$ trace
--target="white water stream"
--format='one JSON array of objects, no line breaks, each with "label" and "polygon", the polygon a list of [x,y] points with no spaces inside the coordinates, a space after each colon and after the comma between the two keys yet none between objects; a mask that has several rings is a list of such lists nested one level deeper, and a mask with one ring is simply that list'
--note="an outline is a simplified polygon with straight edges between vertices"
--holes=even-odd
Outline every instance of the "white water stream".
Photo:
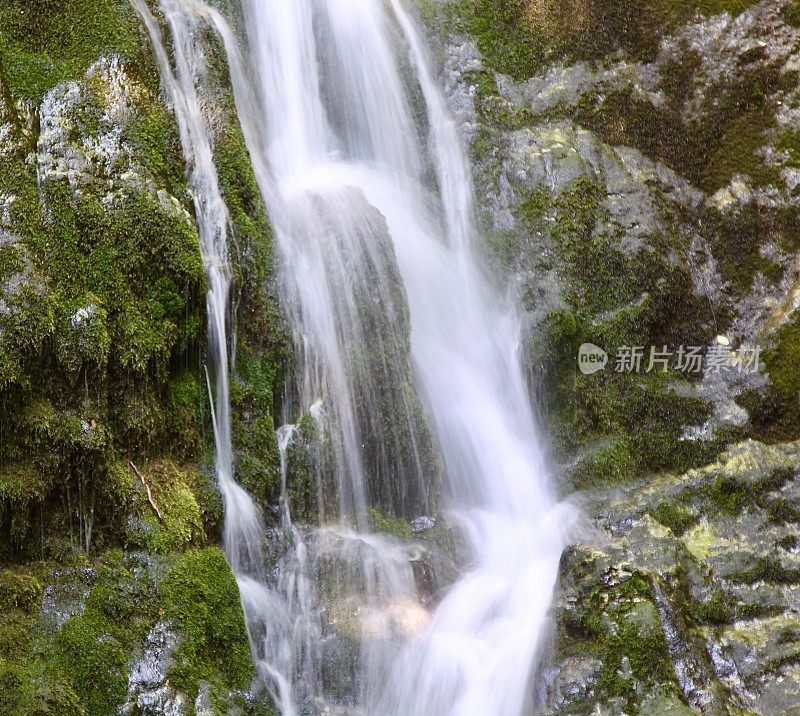
[{"label": "white water stream", "polygon": [[[530,705],[560,556],[574,517],[554,499],[541,450],[520,358],[521,320],[515,303],[487,277],[477,252],[469,169],[459,136],[432,71],[423,39],[401,0],[240,0],[230,21],[197,0],[160,0],[173,42],[173,60],[167,55],[158,25],[143,0],[131,0],[148,28],[181,131],[209,281],[208,305],[213,369],[217,471],[226,506],[225,547],[239,583],[254,656],[262,677],[283,715],[341,709],[378,716],[476,716],[521,714]],[[242,130],[275,232],[283,302],[295,337],[298,410],[316,411],[331,448],[334,503],[318,495],[319,527],[293,525],[286,456],[297,429],[288,425],[279,430],[283,490],[280,535],[270,570],[262,548],[266,532],[256,505],[234,480],[227,379],[226,316],[230,282],[226,248],[228,217],[220,191],[197,89],[202,80],[201,34],[212,26],[225,46]],[[438,509],[465,534],[470,559],[458,580],[434,599],[423,599],[412,562],[420,556],[418,547],[368,530],[373,505],[411,517],[434,509],[438,490]],[[425,456],[425,431],[418,428],[417,399],[409,391],[413,368],[413,387],[423,407],[444,465],[441,490]],[[325,667],[338,658],[349,665],[350,690],[333,689]],[[355,641],[357,654],[348,660],[332,656],[331,645]]]}]

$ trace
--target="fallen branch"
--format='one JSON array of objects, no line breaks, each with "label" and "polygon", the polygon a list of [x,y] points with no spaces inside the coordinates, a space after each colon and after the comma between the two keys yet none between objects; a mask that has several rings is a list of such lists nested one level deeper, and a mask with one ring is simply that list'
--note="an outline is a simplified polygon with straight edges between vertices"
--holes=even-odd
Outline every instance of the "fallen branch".
[{"label": "fallen branch", "polygon": [[153,498],[151,489],[147,483],[145,478],[142,473],[130,459],[129,464],[135,473],[139,478],[146,491],[148,501],[158,517],[160,521],[164,522],[164,517],[161,511],[155,502]]}]

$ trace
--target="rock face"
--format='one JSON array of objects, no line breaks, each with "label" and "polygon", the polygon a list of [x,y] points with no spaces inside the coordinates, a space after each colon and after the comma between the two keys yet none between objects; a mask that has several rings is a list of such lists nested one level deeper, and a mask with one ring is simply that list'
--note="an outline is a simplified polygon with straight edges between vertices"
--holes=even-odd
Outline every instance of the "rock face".
[{"label": "rock face", "polygon": [[[589,525],[563,560],[553,661],[544,676],[543,714],[794,713],[798,703],[797,547],[800,408],[798,357],[800,216],[795,147],[800,130],[800,13],[792,2],[483,2],[430,5],[423,9],[451,101],[472,151],[477,195],[490,259],[514,282],[531,319],[529,353],[565,495],[575,490]],[[584,343],[607,352],[607,364],[594,372],[579,370],[578,353]]]},{"label": "rock face", "polygon": [[725,713],[739,709],[768,714],[786,713],[797,703],[798,685],[795,666],[800,650],[796,627],[798,579],[796,509],[798,442],[773,446],[748,440],[732,447],[714,464],[684,474],[637,481],[611,489],[599,488],[586,495],[586,513],[593,518],[594,529],[564,557],[562,591],[556,607],[559,622],[555,666],[547,673],[548,691],[547,713],[591,713],[600,703],[602,712],[662,713],[669,702],[676,713]]},{"label": "rock face", "polygon": [[[147,36],[126,0],[77,0],[69,5],[41,0],[9,0],[0,9],[0,533],[0,712],[11,715],[50,714],[76,716],[270,713],[249,692],[254,671],[235,581],[218,547],[222,508],[213,475],[213,456],[205,372],[205,277],[177,127],[163,96]],[[237,248],[237,372],[231,383],[239,480],[263,502],[273,499],[278,486],[279,464],[272,417],[274,385],[279,382],[287,350],[272,291],[270,229],[219,65],[204,85],[204,102],[214,121],[214,145]]]}]

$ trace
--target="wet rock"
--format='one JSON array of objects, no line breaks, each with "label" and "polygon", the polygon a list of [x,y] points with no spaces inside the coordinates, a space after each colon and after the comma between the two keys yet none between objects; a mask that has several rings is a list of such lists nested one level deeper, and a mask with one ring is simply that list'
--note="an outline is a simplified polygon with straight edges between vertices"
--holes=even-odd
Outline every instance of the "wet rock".
[{"label": "wet rock", "polygon": [[168,683],[167,674],[172,664],[172,655],[179,642],[178,637],[168,622],[160,622],[153,627],[145,640],[143,657],[132,668],[129,674],[128,696],[125,703],[120,710],[122,716],[137,714],[144,716],[182,716],[187,712],[185,696],[176,692]]},{"label": "wet rock", "polygon": [[436,518],[428,516],[421,516],[414,519],[410,524],[412,532],[416,534],[428,531],[436,525]]},{"label": "wet rock", "polygon": [[587,708],[587,704],[593,700],[595,688],[599,680],[602,669],[602,663],[597,659],[582,657],[569,657],[548,675],[548,690],[550,694],[549,701],[555,713],[582,713]]},{"label": "wet rock", "polygon": [[[555,670],[550,672],[547,713],[588,713],[595,708],[611,708],[613,693],[628,683],[636,687],[621,706],[643,713],[726,713],[730,705],[761,714],[782,713],[796,698],[798,686],[795,665],[800,657],[800,626],[797,622],[800,563],[796,549],[800,512],[794,512],[800,492],[795,477],[800,466],[800,443],[772,445],[747,440],[730,448],[713,464],[684,474],[591,493],[585,506],[597,529],[592,542],[569,551],[562,562],[561,589],[556,603],[558,631]],[[615,657],[607,644],[631,629],[638,641],[651,643],[653,665],[661,654],[670,665],[660,672],[661,684],[637,662],[637,641],[625,644],[626,662],[594,681],[586,677],[571,689],[583,694],[580,708],[565,708],[558,674],[573,674],[587,660],[598,659],[605,665]],[[671,679],[675,689],[660,689]]]}]

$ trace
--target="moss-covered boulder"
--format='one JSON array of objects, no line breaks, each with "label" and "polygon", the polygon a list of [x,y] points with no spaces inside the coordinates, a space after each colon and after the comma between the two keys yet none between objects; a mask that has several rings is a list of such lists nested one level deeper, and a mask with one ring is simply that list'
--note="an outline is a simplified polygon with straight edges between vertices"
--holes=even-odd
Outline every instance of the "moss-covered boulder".
[{"label": "moss-covered boulder", "polygon": [[[0,609],[0,711],[13,715],[203,714],[266,713],[268,708],[250,692],[253,669],[236,583],[218,547],[223,504],[214,477],[212,429],[206,375],[206,316],[204,268],[177,124],[163,92],[147,35],[127,0],[70,3],[13,1],[0,8]],[[274,431],[289,348],[275,298],[271,227],[250,167],[219,45],[208,36],[203,105],[213,119],[215,160],[231,218],[231,252],[235,287],[230,329],[237,334],[232,389],[237,476],[263,505],[278,497],[280,470]]]},{"label": "moss-covered boulder", "polygon": [[642,481],[623,489],[598,488],[587,495],[587,511],[597,526],[591,540],[569,550],[562,561],[561,590],[556,602],[557,635],[553,669],[549,673],[546,713],[614,713],[618,709],[630,713],[788,713],[800,685],[792,668],[799,646],[794,628],[796,601],[793,595],[800,578],[795,552],[800,515],[794,512],[797,502],[796,478],[800,465],[798,443],[770,446],[751,441],[735,445],[716,462],[681,475]]}]

